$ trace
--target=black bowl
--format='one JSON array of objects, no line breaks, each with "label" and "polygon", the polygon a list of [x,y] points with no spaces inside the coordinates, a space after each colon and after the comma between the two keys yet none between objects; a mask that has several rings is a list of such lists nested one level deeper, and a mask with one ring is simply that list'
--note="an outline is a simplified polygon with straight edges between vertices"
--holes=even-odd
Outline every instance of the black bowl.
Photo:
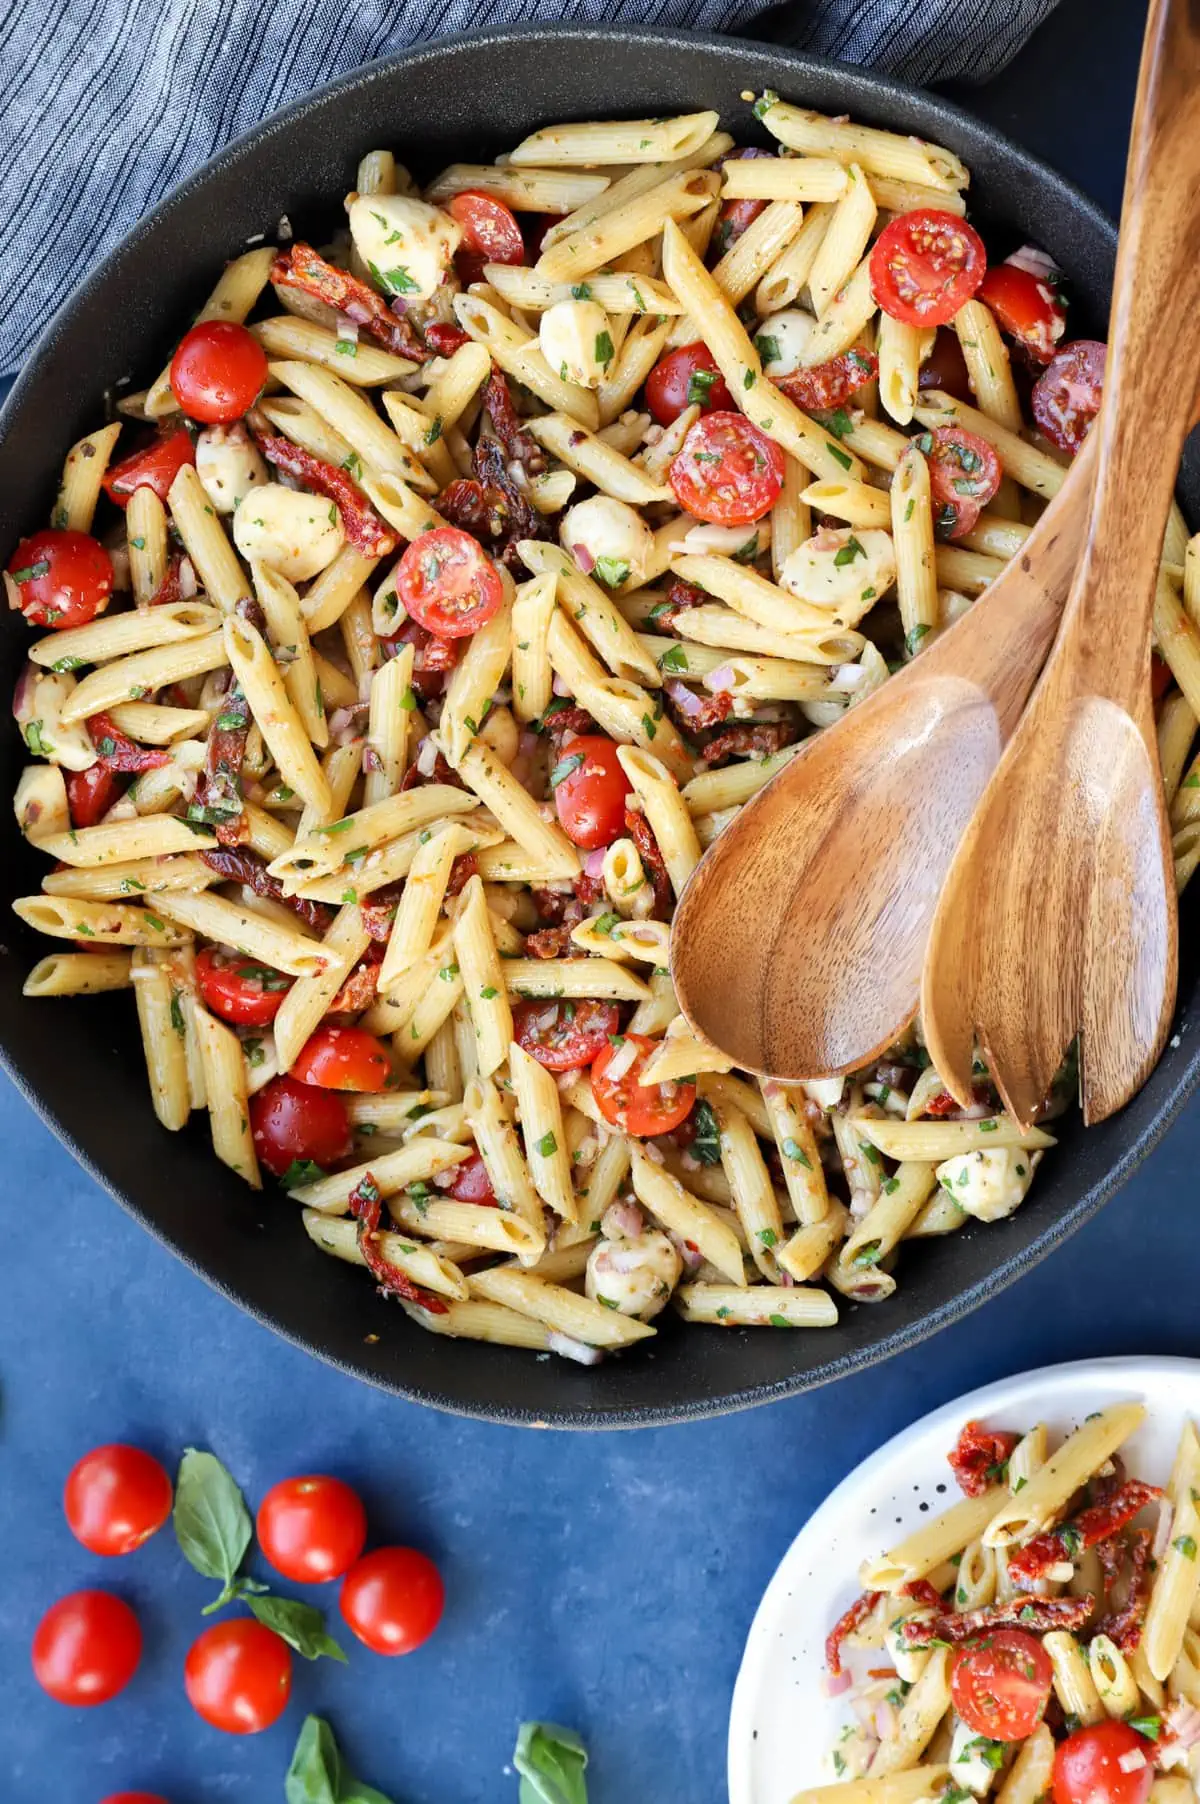
[{"label": "black bowl", "polygon": [[[713,1414],[797,1393],[905,1348],[976,1306],[1041,1258],[1103,1204],[1175,1117],[1200,1076],[1200,1049],[1173,1041],[1150,1081],[1124,1114],[1087,1134],[1070,1118],[1028,1204],[1012,1219],[905,1249],[896,1298],[876,1307],[842,1305],[838,1328],[815,1334],[686,1329],[669,1317],[653,1346],[596,1368],[426,1335],[375,1294],[364,1276],[313,1249],[283,1195],[253,1196],[214,1160],[203,1118],[172,1137],[153,1121],[130,1000],[25,1001],[21,980],[47,946],[12,919],[0,963],[0,1051],[11,1076],[81,1162],[150,1230],[216,1287],[284,1335],[344,1369],[415,1400],[490,1419],[567,1427],[644,1425]],[[307,232],[330,220],[365,150],[386,143],[427,174],[447,160],[485,160],[545,121],[714,107],[741,140],[766,140],[739,94],[772,86],[787,98],[947,143],[973,170],[972,211],[1002,250],[1024,237],[1047,247],[1065,269],[1077,302],[1076,329],[1103,336],[1116,240],[1111,223],[1061,178],[949,104],[863,72],[759,45],[651,32],[532,29],[440,43],[376,65],[290,107],[238,142],[176,191],[87,279],[55,319],[11,397],[0,424],[0,552],[47,515],[65,445],[99,421],[104,391],[125,376],[148,380],[224,258],[286,214]],[[44,863],[9,829],[8,898],[36,890]],[[29,636],[21,621],[6,615],[0,637],[4,680],[14,684]],[[23,760],[16,731],[0,732],[0,793],[12,793]],[[1180,994],[1185,1009],[1197,988],[1194,935],[1184,934]],[[1183,503],[1200,504],[1200,471],[1193,460],[1180,481]]]}]

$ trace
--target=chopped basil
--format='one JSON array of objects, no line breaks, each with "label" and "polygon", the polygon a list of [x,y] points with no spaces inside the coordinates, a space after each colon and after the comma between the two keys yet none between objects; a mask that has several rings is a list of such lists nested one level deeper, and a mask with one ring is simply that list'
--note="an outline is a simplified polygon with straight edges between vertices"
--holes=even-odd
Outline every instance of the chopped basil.
[{"label": "chopped basil", "polygon": [[742,564],[750,564],[757,558],[759,549],[759,535],[757,531],[746,542],[733,553],[733,561]]},{"label": "chopped basil", "polygon": [[43,723],[40,719],[29,722],[24,729],[24,736],[28,749],[36,756],[49,757],[54,748],[43,739]]},{"label": "chopped basil", "polygon": [[51,667],[55,673],[67,673],[84,667],[85,660],[77,657],[68,656],[54,662]]},{"label": "chopped basil", "polygon": [[656,736],[656,726],[654,720],[648,715],[642,715],[642,724],[646,732],[648,739],[653,740]]},{"label": "chopped basil", "polygon": [[592,298],[592,288],[585,282],[577,285],[573,285],[571,289],[572,296],[577,300],[587,300]]},{"label": "chopped basil", "polygon": [[1172,1547],[1184,1557],[1194,1562],[1197,1556],[1197,1545],[1195,1539],[1189,1535],[1183,1535],[1176,1538],[1172,1543]]},{"label": "chopped basil", "polygon": [[782,1151],[787,1158],[811,1171],[812,1164],[801,1145],[794,1137],[789,1136],[782,1142]]},{"label": "chopped basil", "polygon": [[688,657],[686,651],[682,645],[674,645],[658,660],[660,669],[666,672],[678,673],[689,669]]},{"label": "chopped basil", "polygon": [[752,368],[747,368],[744,374],[743,383],[743,387],[747,389],[751,388],[755,383],[757,378],[755,373]]},{"label": "chopped basil", "polygon": [[185,1033],[185,1024],[178,991],[172,991],[170,1002],[170,1017],[173,1029],[182,1038]]},{"label": "chopped basil", "polygon": [[780,361],[781,357],[781,349],[778,338],[768,333],[760,333],[754,339],[755,348],[764,364]]},{"label": "chopped basil", "polygon": [[717,1165],[720,1161],[719,1125],[713,1106],[705,1099],[701,1098],[694,1106],[692,1117],[695,1133],[693,1140],[687,1150],[701,1165]]},{"label": "chopped basil", "polygon": [[764,118],[767,112],[775,105],[779,103],[779,95],[774,91],[766,88],[762,94],[755,102],[752,109],[755,117],[760,120]]},{"label": "chopped basil", "polygon": [[765,1228],[758,1231],[756,1236],[767,1249],[773,1248],[777,1242],[777,1236],[774,1230],[770,1228]]},{"label": "chopped basil", "polygon": [[687,406],[698,405],[703,408],[708,404],[711,390],[715,383],[721,379],[718,371],[696,368],[690,373],[686,395]]},{"label": "chopped basil", "polygon": [[549,1158],[556,1154],[558,1147],[556,1137],[552,1131],[542,1136],[536,1143],[536,1149],[540,1156]]},{"label": "chopped basil", "polygon": [[606,367],[612,360],[615,353],[612,337],[608,331],[604,330],[596,335],[594,345],[594,355],[597,362]]},{"label": "chopped basil", "polygon": [[838,445],[830,443],[827,448],[836,461],[846,470],[851,470],[853,461],[851,455],[846,452]]},{"label": "chopped basil", "polygon": [[499,992],[495,986],[489,985],[483,985],[480,990],[480,995],[481,999],[488,1000],[494,999],[498,996]]},{"label": "chopped basil", "polygon": [[917,624],[909,631],[905,639],[905,647],[909,656],[914,656],[922,640],[930,632],[930,627],[926,624]]},{"label": "chopped basil", "polygon": [[834,567],[843,567],[853,562],[855,558],[861,556],[865,558],[866,554],[865,550],[856,536],[852,533],[846,544],[837,551],[834,558]]},{"label": "chopped basil", "polygon": [[628,580],[630,573],[630,566],[627,560],[605,557],[596,559],[594,573],[607,588],[618,588]]},{"label": "chopped basil", "polygon": [[777,1328],[786,1328],[791,1325],[786,1317],[778,1313],[771,1313],[768,1318],[770,1325]]},{"label": "chopped basil", "polygon": [[611,936],[614,927],[620,924],[620,917],[612,912],[606,912],[592,919],[590,923],[594,931],[606,936]]},{"label": "chopped basil", "polygon": [[551,770],[549,780],[551,788],[555,789],[584,764],[584,754],[572,753],[560,760]]}]

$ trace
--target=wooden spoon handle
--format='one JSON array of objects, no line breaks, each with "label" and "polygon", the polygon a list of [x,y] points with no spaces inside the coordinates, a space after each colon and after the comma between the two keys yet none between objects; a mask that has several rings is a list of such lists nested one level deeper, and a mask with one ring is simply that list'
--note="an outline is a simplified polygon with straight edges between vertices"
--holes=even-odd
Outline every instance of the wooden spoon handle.
[{"label": "wooden spoon handle", "polygon": [[1091,525],[1067,621],[1083,691],[1107,696],[1135,711],[1148,656],[1158,551],[1189,413],[1200,348],[1200,3],[1196,0],[1152,0],[1147,25],[1125,188],[1111,320],[1105,405],[1094,430],[1100,437]]}]

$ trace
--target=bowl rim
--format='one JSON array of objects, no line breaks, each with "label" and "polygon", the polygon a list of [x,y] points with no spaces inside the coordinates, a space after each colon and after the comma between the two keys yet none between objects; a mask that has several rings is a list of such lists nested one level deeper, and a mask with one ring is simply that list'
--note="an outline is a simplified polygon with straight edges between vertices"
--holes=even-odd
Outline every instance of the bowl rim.
[{"label": "bowl rim", "polygon": [[[18,1035],[0,1038],[0,1068],[83,1169],[146,1230],[216,1291],[285,1340],[323,1362],[389,1393],[470,1419],[573,1431],[647,1427],[702,1420],[782,1400],[865,1369],[910,1348],[967,1315],[1032,1269],[1102,1207],[1169,1130],[1200,1083],[1200,1044],[1182,1066],[1165,1099],[1102,1176],[1023,1244],[952,1296],[850,1351],[782,1376],[682,1401],[601,1407],[582,1414],[568,1403],[559,1410],[477,1404],[432,1388],[404,1382],[366,1362],[319,1345],[182,1247],[170,1230],[105,1171],[26,1073]],[[852,95],[883,101],[932,127],[950,125],[959,142],[996,148],[1087,223],[1110,254],[1117,232],[1109,216],[1066,177],[954,102],[875,71],[813,55],[763,39],[627,25],[612,27],[553,22],[456,34],[394,52],[300,96],[235,138],[178,184],[86,273],[47,323],[22,366],[0,413],[0,442],[7,440],[18,412],[69,321],[107,288],[117,265],[167,218],[202,195],[212,178],[235,166],[270,139],[337,98],[374,89],[399,74],[452,61],[459,50],[514,43],[536,49],[550,39],[578,45],[651,44],[677,53],[701,49],[725,59],[735,80],[737,58],[760,52],[788,65],[799,85],[809,76],[837,77]]]}]

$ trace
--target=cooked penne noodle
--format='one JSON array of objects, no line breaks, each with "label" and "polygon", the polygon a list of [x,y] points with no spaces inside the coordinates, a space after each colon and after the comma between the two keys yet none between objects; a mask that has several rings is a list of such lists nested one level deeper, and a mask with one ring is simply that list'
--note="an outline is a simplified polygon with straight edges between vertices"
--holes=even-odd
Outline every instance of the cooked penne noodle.
[{"label": "cooked penne noodle", "polygon": [[250,599],[251,587],[232,544],[201,482],[193,465],[183,465],[173,480],[168,493],[167,503],[171,519],[184,545],[202,588],[224,613],[231,612],[241,600]]},{"label": "cooked penne noodle", "polygon": [[165,815],[151,815],[97,826],[72,829],[63,834],[45,838],[38,843],[48,855],[74,867],[92,868],[213,848],[219,842],[202,828],[198,832],[187,822]]},{"label": "cooked penne noodle", "polygon": [[161,918],[157,896],[153,909],[85,899],[37,895],[15,900],[12,905],[14,912],[26,925],[46,936],[76,940],[83,938],[100,944],[156,947],[175,946],[184,942],[186,936],[172,921]]},{"label": "cooked penne noodle", "polygon": [[675,1293],[676,1306],[685,1321],[717,1324],[723,1326],[834,1327],[839,1319],[836,1304],[827,1291],[796,1286],[755,1285],[746,1289],[704,1282],[684,1282]]},{"label": "cooked penne noodle", "polygon": [[[428,1247],[414,1242],[402,1233],[383,1231],[377,1237],[378,1250],[389,1265],[401,1272],[411,1283],[437,1295],[465,1301],[469,1295],[466,1280],[457,1266]],[[322,1250],[350,1263],[365,1265],[367,1261],[360,1247],[357,1224],[351,1219],[329,1215],[307,1208],[302,1211],[302,1221],[309,1236]]]},{"label": "cooked penne noodle", "polygon": [[565,1221],[574,1222],[578,1219],[559,1092],[553,1076],[515,1042],[508,1050],[510,1071],[520,1113],[526,1159],[534,1186],[543,1202]]},{"label": "cooked penne noodle", "polygon": [[447,167],[425,190],[425,199],[437,205],[463,192],[482,192],[502,201],[511,208],[551,214],[565,214],[596,201],[610,186],[611,178],[606,175],[566,169],[535,168],[524,171],[509,162],[502,165],[453,164]]},{"label": "cooked penne noodle", "polygon": [[994,1147],[1021,1146],[1031,1150],[1052,1146],[1056,1142],[1043,1129],[1033,1128],[1024,1132],[1006,1116],[961,1121],[943,1120],[900,1121],[893,1118],[855,1116],[850,1124],[855,1134],[866,1139],[889,1159],[940,1162],[961,1153]]},{"label": "cooked penne noodle", "polygon": [[984,413],[939,390],[927,390],[913,412],[921,425],[931,429],[949,425],[957,425],[983,439],[993,447],[1004,471],[1019,484],[1045,499],[1051,499],[1061,486],[1065,473],[1064,467],[1048,455],[1032,446]]},{"label": "cooked penne noodle", "polygon": [[906,647],[911,657],[918,650],[922,639],[936,626],[938,619],[937,572],[935,562],[934,528],[928,464],[922,454],[916,449],[906,452],[900,461],[890,492],[891,519],[897,571],[897,598]]},{"label": "cooked penne noodle", "polygon": [[489,302],[471,294],[456,296],[454,305],[457,321],[473,340],[482,345],[499,367],[523,383],[553,410],[564,412],[585,428],[593,430],[601,423],[596,398],[591,391],[564,379],[551,369],[532,334],[521,329]]},{"label": "cooked penne noodle", "polygon": [[131,954],[124,952],[103,953],[70,953],[52,954],[42,959],[29,971],[21,993],[28,996],[84,995],[131,987],[132,982]]},{"label": "cooked penne noodle", "polygon": [[229,661],[280,774],[305,803],[320,811],[328,807],[331,800],[329,785],[298,712],[293,705],[265,640],[250,622],[232,615],[225,620],[224,635]]},{"label": "cooked penne noodle", "polygon": [[641,1000],[648,995],[647,986],[625,967],[606,958],[559,958],[551,960],[515,958],[505,958],[502,966],[506,990],[513,995],[526,998],[544,998]]},{"label": "cooked penne noodle", "polygon": [[314,976],[324,970],[331,956],[321,943],[223,898],[203,893],[185,894],[172,892],[155,897],[154,908],[170,920],[296,977]]},{"label": "cooked penne noodle", "polygon": [[55,528],[86,533],[90,532],[111,455],[121,429],[119,422],[102,427],[79,440],[68,452],[58,493],[52,513],[52,523]]},{"label": "cooked penne noodle", "polygon": [[149,949],[139,948],[133,952],[130,971],[153,1106],[159,1122],[170,1131],[178,1131],[188,1122],[190,1103],[183,1014],[166,965]]},{"label": "cooked penne noodle", "polygon": [[250,329],[271,359],[299,359],[335,370],[340,379],[356,387],[374,386],[397,380],[418,367],[410,360],[388,352],[364,338],[349,338],[332,329],[285,314],[255,324]]},{"label": "cooked penne noodle", "polygon": [[162,501],[148,485],[143,484],[135,489],[126,506],[126,530],[131,582],[135,603],[140,608],[148,606],[159,592],[166,578],[168,569],[168,544],[166,512]]},{"label": "cooked penne noodle", "polygon": [[647,505],[672,498],[671,491],[665,484],[650,479],[641,469],[599,437],[583,431],[570,416],[552,412],[530,422],[528,429],[533,437],[570,469],[604,493],[632,505]]},{"label": "cooked penne noodle", "polygon": [[475,1032],[477,1066],[480,1078],[488,1078],[506,1060],[513,1037],[513,1021],[505,985],[505,967],[500,958],[488,916],[488,909],[481,878],[473,875],[463,891],[463,905],[457,917],[454,934],[454,948],[463,983],[465,998]]},{"label": "cooked penne noodle", "polygon": [[535,132],[525,139],[509,154],[512,165],[599,165],[629,163],[655,163],[692,154],[708,141],[718,125],[719,115],[714,111],[704,111],[669,119],[557,125]]},{"label": "cooked penne noodle", "polygon": [[1022,426],[1021,408],[1012,376],[1009,353],[992,313],[982,301],[970,300],[960,309],[953,322],[967,368],[971,389],[982,412],[1011,433],[1018,434]]},{"label": "cooked penne noodle", "polygon": [[1133,1432],[1145,1415],[1144,1405],[1134,1402],[1113,1405],[1090,1417],[1040,1466],[1020,1493],[1002,1502],[984,1530],[985,1544],[999,1549],[1021,1543],[1048,1527],[1062,1511],[1071,1497]]},{"label": "cooked penne noodle", "polygon": [[529,723],[539,718],[551,701],[553,673],[550,660],[548,636],[557,596],[557,576],[552,569],[518,586],[513,606],[511,659],[512,671],[513,709],[519,720]]},{"label": "cooked penne noodle", "polygon": [[828,157],[845,164],[856,162],[873,175],[917,183],[943,192],[968,186],[969,172],[952,152],[934,144],[844,120],[829,118],[769,96],[770,104],[763,106],[760,115],[768,131],[786,146],[807,156]]},{"label": "cooked penne noodle", "polygon": [[614,1311],[571,1291],[525,1272],[501,1266],[467,1276],[472,1296],[503,1305],[543,1323],[547,1328],[587,1345],[602,1348],[618,1348],[655,1335],[654,1327]]},{"label": "cooked penne noodle", "polygon": [[[608,676],[567,621],[561,608],[550,621],[548,644],[553,670],[571,689],[579,702],[611,736],[652,751],[673,774],[686,770],[689,761],[681,738],[659,701],[631,680]],[[639,656],[646,656],[638,645]]]},{"label": "cooked penne noodle", "polygon": [[313,1032],[319,1024],[354,966],[367,950],[369,935],[356,905],[349,903],[344,905],[324,936],[320,947],[327,960],[323,968],[300,976],[287,990],[274,1018],[273,1029],[279,1071],[289,1071]]},{"label": "cooked penne noodle", "polygon": [[103,616],[85,626],[58,631],[30,646],[29,655],[34,664],[70,670],[78,665],[99,664],[151,649],[196,640],[221,629],[220,611],[197,601],[181,601],[142,611]]},{"label": "cooked penne noodle", "polygon": [[965,1498],[922,1526],[886,1554],[863,1562],[858,1575],[863,1588],[899,1592],[907,1583],[924,1578],[945,1560],[961,1553],[973,1541],[982,1535],[1007,1493],[999,1485],[992,1485],[979,1495]]},{"label": "cooked penne noodle", "polygon": [[247,1073],[241,1043],[231,1029],[203,1010],[197,1010],[195,1017],[198,1049],[201,1061],[214,1151],[219,1159],[255,1189],[261,1189],[261,1178],[249,1123]]}]

